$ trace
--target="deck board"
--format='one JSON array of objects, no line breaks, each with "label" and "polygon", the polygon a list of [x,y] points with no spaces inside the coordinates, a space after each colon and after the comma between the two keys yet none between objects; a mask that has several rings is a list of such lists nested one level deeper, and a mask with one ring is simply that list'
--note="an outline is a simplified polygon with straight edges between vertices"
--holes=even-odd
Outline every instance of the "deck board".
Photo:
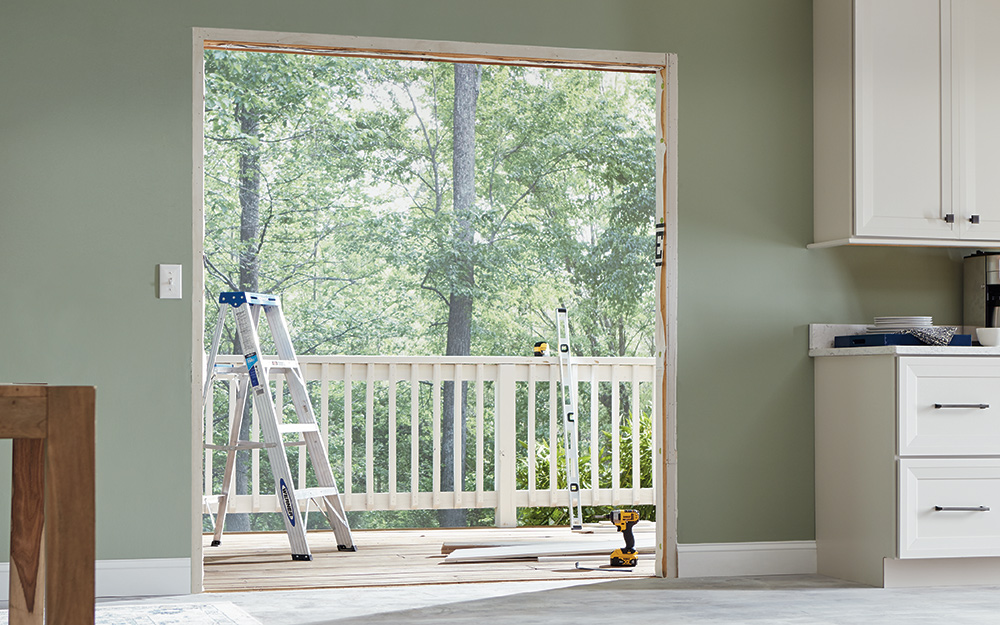
[{"label": "deck board", "polygon": [[[640,554],[638,566],[630,573],[620,570],[584,571],[576,569],[573,561],[533,561],[444,564],[445,554],[453,545],[474,546],[500,543],[511,544],[559,542],[605,543],[615,535],[613,527],[602,527],[589,534],[574,533],[564,527],[539,528],[483,528],[353,531],[357,552],[340,552],[331,531],[311,531],[308,536],[313,558],[312,562],[292,562],[285,533],[226,534],[220,547],[210,547],[211,535],[204,535],[204,587],[207,592],[360,587],[484,582],[635,578],[653,576],[653,556]],[[607,562],[602,556],[580,556],[583,566],[598,566]],[[636,528],[638,534],[653,530],[650,525]]]}]

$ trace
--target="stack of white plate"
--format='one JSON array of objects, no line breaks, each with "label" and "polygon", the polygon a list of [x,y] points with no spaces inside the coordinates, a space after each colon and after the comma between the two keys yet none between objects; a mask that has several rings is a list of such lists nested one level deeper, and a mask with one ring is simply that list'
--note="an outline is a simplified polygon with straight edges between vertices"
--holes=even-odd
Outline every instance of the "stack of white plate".
[{"label": "stack of white plate", "polygon": [[922,328],[933,328],[932,317],[928,316],[887,316],[885,317],[875,317],[875,322],[873,326],[867,327],[867,333],[873,334],[898,332],[901,331]]}]

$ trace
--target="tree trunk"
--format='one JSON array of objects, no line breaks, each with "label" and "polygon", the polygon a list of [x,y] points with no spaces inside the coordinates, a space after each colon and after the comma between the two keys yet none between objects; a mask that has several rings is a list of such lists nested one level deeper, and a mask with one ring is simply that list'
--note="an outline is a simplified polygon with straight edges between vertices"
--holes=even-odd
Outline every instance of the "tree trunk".
[{"label": "tree trunk", "polygon": [[[474,264],[471,254],[475,242],[472,210],[475,202],[475,118],[481,72],[478,66],[470,64],[456,64],[454,69],[453,142],[453,197],[455,220],[452,242],[456,253],[448,309],[448,323],[446,355],[468,356],[471,349],[471,327],[473,308]],[[459,476],[462,482],[454,484],[454,464],[457,448],[459,459],[464,458],[466,425],[467,385],[463,382],[461,393],[461,432],[455,432],[454,382],[445,382],[444,387],[442,437],[442,491],[463,489],[465,470],[463,461]],[[465,510],[440,510],[439,523],[446,527],[463,526],[467,525]]]},{"label": "tree trunk", "polygon": [[[238,167],[239,199],[241,210],[240,238],[239,287],[242,291],[257,292],[259,284],[258,235],[260,222],[259,213],[259,189],[260,185],[259,148],[254,142],[247,141],[242,144]],[[244,450],[237,453],[235,468],[235,494],[248,494],[251,464],[250,451]],[[234,112],[243,134],[250,137],[259,137],[259,117],[255,111],[249,111],[239,103]],[[230,531],[251,531],[249,515],[244,513],[226,515],[226,529]],[[239,440],[249,440],[250,431],[252,392],[247,399],[239,435]],[[234,353],[242,354],[238,341],[234,340]]]}]

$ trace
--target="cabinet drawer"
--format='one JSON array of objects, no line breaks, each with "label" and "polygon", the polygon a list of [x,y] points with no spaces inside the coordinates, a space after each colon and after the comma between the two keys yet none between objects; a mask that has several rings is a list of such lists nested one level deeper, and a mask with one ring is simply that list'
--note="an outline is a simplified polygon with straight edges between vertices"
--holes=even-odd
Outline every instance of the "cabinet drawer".
[{"label": "cabinet drawer", "polygon": [[899,358],[898,371],[899,455],[981,455],[1000,454],[1000,359],[973,357],[914,358]]},{"label": "cabinet drawer", "polygon": [[900,496],[899,519],[899,558],[914,558],[1000,556],[1000,459],[926,459],[901,459],[899,464]]}]

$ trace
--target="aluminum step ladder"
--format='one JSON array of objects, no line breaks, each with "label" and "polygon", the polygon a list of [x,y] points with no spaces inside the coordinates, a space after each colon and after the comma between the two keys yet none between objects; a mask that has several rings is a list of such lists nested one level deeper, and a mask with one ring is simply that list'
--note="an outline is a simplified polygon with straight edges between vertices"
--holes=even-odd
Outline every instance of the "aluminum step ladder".
[{"label": "aluminum step ladder", "polygon": [[[222,292],[219,297],[219,316],[214,332],[203,394],[203,409],[210,400],[213,381],[218,374],[235,374],[237,387],[235,410],[228,445],[205,444],[205,449],[225,449],[227,457],[220,495],[209,496],[219,501],[212,547],[221,544],[229,495],[232,490],[236,455],[239,450],[263,448],[267,450],[279,505],[290,543],[292,560],[308,561],[313,559],[307,542],[304,518],[298,502],[305,500],[307,513],[310,500],[315,502],[332,527],[340,551],[356,551],[351,532],[306,387],[292,344],[278,296],[245,292]],[[285,448],[305,444],[319,487],[295,489]],[[238,341],[246,364],[216,365],[223,330],[230,308],[234,312]],[[285,423],[277,413],[269,384],[269,376],[277,371],[284,374],[297,417],[297,423]],[[263,442],[241,441],[239,437],[247,396],[251,394],[260,422]],[[277,359],[262,359],[257,327],[263,309],[277,353]],[[298,441],[284,441],[284,434],[297,433]]]},{"label": "aluminum step ladder", "polygon": [[567,308],[557,308],[558,355],[560,368],[563,405],[567,488],[569,496],[569,513],[571,530],[582,530],[583,525],[580,492],[579,461],[578,455],[577,388],[576,371],[571,362],[570,338]]}]

